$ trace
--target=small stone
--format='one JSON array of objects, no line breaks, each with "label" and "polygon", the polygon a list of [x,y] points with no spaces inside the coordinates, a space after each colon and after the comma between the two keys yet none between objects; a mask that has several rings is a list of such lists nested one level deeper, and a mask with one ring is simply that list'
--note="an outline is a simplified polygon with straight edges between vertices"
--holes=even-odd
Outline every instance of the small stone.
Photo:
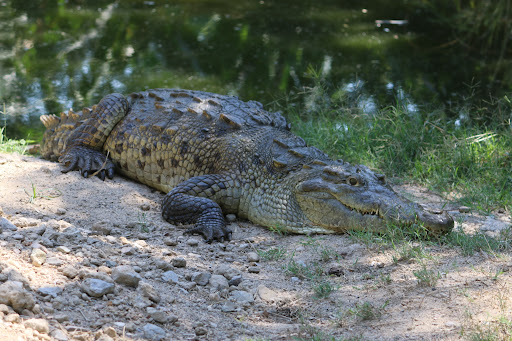
[{"label": "small stone", "polygon": [[106,260],[105,263],[106,266],[110,268],[116,267],[117,266],[117,262],[110,260]]},{"label": "small stone", "polygon": [[143,278],[130,266],[126,265],[122,265],[114,268],[111,275],[112,279],[117,283],[131,287],[137,287],[138,283]]},{"label": "small stone", "polygon": [[61,216],[66,214],[67,213],[66,209],[62,208],[58,208],[55,210],[55,214],[60,215],[61,215]]},{"label": "small stone", "polygon": [[301,282],[300,278],[296,277],[291,277],[290,280],[293,284],[297,284]]},{"label": "small stone", "polygon": [[152,341],[159,341],[165,338],[166,337],[166,333],[164,329],[153,324],[147,323],[149,324],[144,325],[143,327],[144,337]]},{"label": "small stone", "polygon": [[59,329],[54,329],[50,334],[50,336],[59,341],[65,341],[69,340],[68,336],[66,334],[63,330]]},{"label": "small stone", "polygon": [[54,298],[61,294],[63,290],[59,287],[42,287],[37,290],[40,294],[41,294],[45,296],[50,296]]},{"label": "small stone", "polygon": [[247,304],[252,303],[254,302],[254,298],[252,294],[246,291],[236,290],[235,290],[231,292],[231,295],[234,300],[240,304]]},{"label": "small stone", "polygon": [[111,233],[112,229],[112,227],[108,225],[108,223],[103,221],[101,222],[97,222],[92,225],[91,229],[93,232],[93,233],[101,235],[108,235]]},{"label": "small stone", "polygon": [[103,329],[103,333],[106,335],[107,335],[112,338],[116,338],[117,337],[117,333],[115,329],[112,327],[107,327]]},{"label": "small stone", "polygon": [[224,312],[234,312],[238,310],[238,308],[235,303],[231,302],[227,301],[229,302],[227,302],[221,306],[221,311]]},{"label": "small stone", "polygon": [[232,223],[236,221],[236,215],[234,214],[227,214],[226,217],[227,222]]},{"label": "small stone", "polygon": [[171,271],[167,271],[162,274],[162,280],[166,282],[178,283],[179,279],[179,277],[175,272]]},{"label": "small stone", "polygon": [[215,273],[223,276],[229,280],[237,276],[241,276],[241,274],[239,270],[233,268],[226,264],[222,264],[216,269]]},{"label": "small stone", "polygon": [[211,277],[211,274],[206,272],[199,272],[192,274],[191,280],[201,286],[204,286],[208,284]]},{"label": "small stone", "polygon": [[15,240],[20,240],[20,241],[25,239],[25,238],[22,234],[16,233],[12,235],[11,238]]},{"label": "small stone", "polygon": [[9,312],[9,307],[5,304],[0,304],[0,312],[5,313],[3,314],[8,314]]},{"label": "small stone", "polygon": [[256,266],[252,266],[248,268],[248,272],[251,273],[259,273],[260,271],[260,267]]},{"label": "small stone", "polygon": [[135,254],[136,250],[135,248],[130,246],[126,246],[126,247],[121,248],[121,253],[124,255],[131,255]]},{"label": "small stone", "polygon": [[255,252],[249,252],[247,255],[247,260],[250,262],[259,262],[260,258],[260,256]]},{"label": "small stone", "polygon": [[92,297],[101,297],[106,294],[114,292],[114,284],[99,279],[91,278],[86,278],[82,283],[81,287],[83,291]]},{"label": "small stone", "polygon": [[69,320],[69,315],[68,315],[64,313],[62,313],[54,315],[54,319],[61,323]]},{"label": "small stone", "polygon": [[208,330],[204,327],[200,326],[200,327],[195,328],[195,332],[197,336],[201,336],[206,335],[208,334]]},{"label": "small stone", "polygon": [[65,246],[60,246],[56,247],[56,250],[65,254],[69,254],[71,251],[72,250]]},{"label": "small stone", "polygon": [[270,302],[279,301],[278,294],[274,291],[268,288],[263,285],[259,285],[257,289],[258,294],[263,301]]},{"label": "small stone", "polygon": [[182,268],[186,267],[186,260],[184,258],[180,257],[175,257],[177,258],[173,258],[171,262],[173,266],[174,266],[178,268]]},{"label": "small stone", "polygon": [[17,231],[18,229],[19,228],[7,219],[5,217],[1,217],[0,220],[0,228],[1,230],[10,231]]},{"label": "small stone", "polygon": [[58,271],[62,272],[63,275],[71,279],[75,278],[78,274],[80,272],[72,266],[70,265],[66,265],[58,269],[60,270]]},{"label": "small stone", "polygon": [[47,260],[47,256],[45,252],[38,248],[34,249],[33,249],[30,255],[30,257],[31,261],[34,266],[39,267],[43,265],[46,261]]},{"label": "small stone", "polygon": [[25,327],[34,329],[43,334],[48,334],[49,332],[49,325],[47,320],[43,319],[29,319],[24,321],[24,323]]},{"label": "small stone", "polygon": [[467,213],[471,212],[471,208],[467,206],[460,206],[459,208],[459,212],[462,213]]},{"label": "small stone", "polygon": [[11,306],[16,312],[21,313],[25,309],[31,310],[35,305],[35,301],[31,293],[24,289],[22,282],[16,281],[8,281],[0,285],[0,304],[5,304]]},{"label": "small stone", "polygon": [[164,324],[165,323],[168,321],[168,317],[166,313],[163,311],[156,309],[152,307],[147,307],[146,311],[154,321]]},{"label": "small stone", "polygon": [[15,323],[19,323],[21,319],[20,320],[20,315],[16,313],[11,313],[4,317],[4,321],[7,322]]},{"label": "small stone", "polygon": [[198,240],[194,238],[189,238],[191,239],[188,239],[186,243],[187,243],[187,245],[191,246],[195,246],[199,245],[199,240]]},{"label": "small stone", "polygon": [[56,257],[48,257],[45,264],[55,266],[60,266],[64,264],[64,261]]},{"label": "small stone", "polygon": [[152,301],[156,303],[160,302],[161,299],[159,294],[157,290],[147,282],[139,282],[139,288],[142,295],[143,296],[150,299]]},{"label": "small stone", "polygon": [[168,246],[176,246],[178,243],[179,242],[175,239],[167,238],[164,239],[164,244]]},{"label": "small stone", "polygon": [[217,290],[220,291],[229,287],[228,281],[224,276],[220,275],[212,275],[209,280],[210,285]]},{"label": "small stone", "polygon": [[194,288],[197,284],[194,282],[179,282],[178,285],[184,289],[188,291]]},{"label": "small stone", "polygon": [[446,327],[451,328],[455,328],[457,325],[457,323],[453,321],[447,321],[445,324]]},{"label": "small stone", "polygon": [[150,206],[149,204],[145,203],[140,206],[140,207],[142,211],[149,211],[151,207]]},{"label": "small stone", "polygon": [[243,279],[241,275],[234,277],[228,281],[229,286],[237,286],[241,283]]},{"label": "small stone", "polygon": [[102,334],[95,340],[98,341],[115,341],[113,340],[115,339],[110,336],[106,334]]}]

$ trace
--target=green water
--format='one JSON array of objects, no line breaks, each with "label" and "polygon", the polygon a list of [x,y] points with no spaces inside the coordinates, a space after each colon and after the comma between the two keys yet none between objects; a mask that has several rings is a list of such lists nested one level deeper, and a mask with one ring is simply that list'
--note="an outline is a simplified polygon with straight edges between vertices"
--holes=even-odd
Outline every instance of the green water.
[{"label": "green water", "polygon": [[410,9],[403,6],[408,1],[333,1],[293,0],[137,1],[7,1],[0,1],[0,104],[5,104],[5,115],[0,115],[0,125],[6,124],[7,137],[40,139],[43,128],[38,119],[41,114],[52,113],[93,104],[110,92],[128,93],[148,88],[165,87],[185,88],[236,95],[245,100],[258,100],[268,107],[311,86],[312,74],[345,91],[354,98],[354,103],[366,112],[373,112],[380,106],[403,103],[412,113],[434,103],[445,104],[460,96],[475,79],[476,61],[469,60],[465,54],[454,49],[438,48],[428,35],[429,27],[418,28],[412,23],[376,25],[376,20],[408,19]]}]

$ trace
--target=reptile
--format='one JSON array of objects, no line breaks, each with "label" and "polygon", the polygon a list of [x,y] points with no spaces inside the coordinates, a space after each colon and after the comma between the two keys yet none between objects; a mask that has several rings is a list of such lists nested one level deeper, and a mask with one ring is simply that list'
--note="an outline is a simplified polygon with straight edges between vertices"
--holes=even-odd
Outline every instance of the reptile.
[{"label": "reptile", "polygon": [[70,111],[59,115],[42,115],[41,120],[46,128],[41,145],[41,157],[62,163],[62,173],[78,169],[85,178],[95,175],[102,179],[112,178],[116,172],[166,193],[162,203],[162,218],[173,224],[193,224],[186,233],[201,234],[207,242],[229,240],[232,234],[226,222],[225,215],[234,214],[253,223],[294,233],[304,234],[345,232],[351,230],[383,231],[391,224],[406,226],[417,224],[434,236],[449,232],[455,226],[452,217],[445,212],[430,211],[396,193],[386,181],[385,175],[374,172],[364,165],[354,165],[342,160],[332,160],[321,150],[307,145],[303,139],[291,133],[290,126],[280,113],[266,111],[261,103],[253,101],[244,102],[235,97],[199,91],[172,89],[154,89],[130,94],[126,97],[118,93],[107,95],[98,104],[78,112]]}]

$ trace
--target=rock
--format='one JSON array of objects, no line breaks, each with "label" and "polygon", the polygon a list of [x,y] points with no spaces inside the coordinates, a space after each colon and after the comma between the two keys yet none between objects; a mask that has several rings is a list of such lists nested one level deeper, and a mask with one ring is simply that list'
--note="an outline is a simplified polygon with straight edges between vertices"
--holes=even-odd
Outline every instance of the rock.
[{"label": "rock", "polygon": [[67,213],[66,209],[62,208],[57,208],[55,211],[56,214],[59,215],[65,215]]},{"label": "rock", "polygon": [[25,327],[34,329],[43,334],[48,334],[49,332],[49,325],[46,319],[29,319],[24,321],[24,323]]},{"label": "rock", "polygon": [[482,227],[480,227],[480,230],[486,232],[486,231],[491,232],[499,232],[503,230],[505,230],[511,227],[510,223],[501,221],[493,218],[494,217],[488,216],[487,216],[485,221]]},{"label": "rock", "polygon": [[208,330],[204,327],[200,326],[195,328],[195,334],[198,336],[203,336],[208,334]]},{"label": "rock", "polygon": [[280,300],[277,293],[274,291],[268,288],[263,285],[259,285],[257,289],[257,292],[260,298],[264,301],[269,302],[273,302],[278,301]]},{"label": "rock", "polygon": [[25,309],[31,310],[35,305],[35,301],[31,293],[24,289],[22,282],[14,281],[8,281],[0,285],[0,304],[5,304],[11,306],[16,312],[21,313]]},{"label": "rock", "polygon": [[260,256],[255,252],[249,252],[247,255],[247,260],[250,262],[259,262],[260,260]]},{"label": "rock", "polygon": [[143,327],[144,337],[152,341],[159,341],[165,338],[166,337],[166,333],[164,329],[153,324],[147,323],[149,324],[144,325]]},{"label": "rock", "polygon": [[241,272],[238,270],[233,268],[226,264],[222,264],[216,269],[215,273],[223,276],[229,280],[230,280],[234,277],[239,276],[241,276]]},{"label": "rock", "polygon": [[142,203],[140,207],[142,211],[149,211],[150,209],[150,205],[146,203],[143,204]]},{"label": "rock", "polygon": [[11,313],[4,317],[4,320],[5,322],[18,323],[21,321],[20,315],[16,313]]},{"label": "rock", "polygon": [[164,244],[168,246],[176,246],[178,243],[179,242],[175,239],[167,238],[164,239]]},{"label": "rock", "polygon": [[11,268],[3,272],[8,274],[8,280],[13,281],[21,282],[26,289],[30,289],[30,287],[28,279],[22,274],[16,270]]},{"label": "rock", "polygon": [[199,240],[198,240],[194,238],[189,238],[191,239],[188,239],[186,243],[188,244],[186,245],[193,246],[198,246],[199,244]]},{"label": "rock", "polygon": [[102,222],[98,222],[94,223],[91,227],[92,232],[99,235],[108,235],[111,233],[112,229],[112,227],[108,225],[108,223],[103,221]]},{"label": "rock", "polygon": [[236,290],[235,290],[231,292],[231,294],[232,298],[238,303],[243,305],[246,304],[252,303],[254,302],[254,298],[252,294],[246,291]]},{"label": "rock", "polygon": [[122,265],[114,268],[111,275],[112,279],[117,283],[131,287],[137,287],[139,282],[143,278],[130,266],[126,265]]},{"label": "rock", "polygon": [[459,212],[462,213],[467,213],[471,212],[471,208],[466,206],[460,206],[459,208]]},{"label": "rock", "polygon": [[227,302],[221,306],[221,311],[224,312],[234,312],[238,310],[238,308],[235,303],[231,302],[227,301],[229,302]]},{"label": "rock", "polygon": [[175,272],[171,271],[167,271],[162,274],[162,280],[166,282],[178,283],[179,279],[179,277]]},{"label": "rock", "polygon": [[51,296],[54,298],[61,294],[63,290],[59,287],[42,287],[37,290],[40,294],[41,294],[45,296]]},{"label": "rock", "polygon": [[69,320],[69,315],[68,315],[64,313],[59,313],[61,314],[56,314],[54,315],[54,319],[61,323]]},{"label": "rock", "polygon": [[166,313],[163,311],[156,309],[152,307],[147,307],[146,311],[154,321],[164,324],[165,323],[168,321],[168,317]]},{"label": "rock", "polygon": [[33,249],[30,255],[30,257],[31,261],[34,266],[39,267],[43,265],[46,261],[47,260],[47,256],[45,252],[38,248],[34,248],[36,249]]},{"label": "rock", "polygon": [[69,340],[68,336],[66,334],[63,330],[59,329],[54,329],[50,334],[50,336],[59,341],[65,341]]},{"label": "rock", "polygon": [[227,222],[231,223],[236,221],[236,215],[234,214],[227,214],[226,217]]},{"label": "rock", "polygon": [[228,281],[229,286],[237,286],[241,283],[243,279],[241,275],[239,275],[234,277]]},{"label": "rock", "polygon": [[82,283],[81,287],[83,291],[92,297],[101,297],[106,294],[114,292],[114,284],[99,279],[91,278],[86,278]]},{"label": "rock", "polygon": [[220,291],[229,287],[228,281],[224,276],[220,275],[212,275],[209,280],[210,285],[217,290]]},{"label": "rock", "polygon": [[141,294],[145,297],[156,303],[160,302],[161,299],[159,294],[155,288],[148,283],[146,282],[139,282],[139,286],[138,288]]},{"label": "rock", "polygon": [[110,336],[106,334],[102,334],[95,340],[98,341],[115,341],[113,340],[115,339]]},{"label": "rock", "polygon": [[3,217],[1,217],[0,220],[0,229],[3,231],[17,231],[18,229],[19,228],[7,219]]},{"label": "rock", "polygon": [[135,254],[136,250],[134,247],[130,246],[126,246],[122,248],[121,249],[121,253],[124,255],[131,255]]},{"label": "rock", "polygon": [[0,304],[0,312],[6,314],[10,313],[9,312],[9,309],[7,305],[5,304]]},{"label": "rock", "polygon": [[252,266],[248,268],[248,272],[251,273],[259,273],[260,271],[260,267],[256,266]]},{"label": "rock", "polygon": [[80,272],[72,266],[70,265],[66,265],[58,269],[60,270],[58,271],[62,272],[63,275],[71,279],[75,278],[78,274]]},{"label": "rock", "polygon": [[48,257],[45,264],[55,266],[60,266],[64,264],[64,261],[56,257]]},{"label": "rock", "polygon": [[194,288],[197,284],[194,282],[179,282],[178,285],[184,289],[188,291]]},{"label": "rock", "polygon": [[72,243],[79,243],[85,240],[85,239],[80,230],[73,226],[70,226],[66,228],[62,232],[57,234],[56,241],[57,245],[68,245]]},{"label": "rock", "polygon": [[197,272],[193,274],[191,280],[197,284],[197,285],[204,286],[208,284],[210,279],[212,275],[210,273],[204,272]]},{"label": "rock", "polygon": [[174,266],[178,268],[182,268],[186,267],[186,260],[184,258],[180,257],[175,257],[177,258],[173,258],[171,262],[173,266]]},{"label": "rock", "polygon": [[65,254],[69,254],[71,251],[72,250],[65,246],[58,246],[56,249],[56,250]]}]

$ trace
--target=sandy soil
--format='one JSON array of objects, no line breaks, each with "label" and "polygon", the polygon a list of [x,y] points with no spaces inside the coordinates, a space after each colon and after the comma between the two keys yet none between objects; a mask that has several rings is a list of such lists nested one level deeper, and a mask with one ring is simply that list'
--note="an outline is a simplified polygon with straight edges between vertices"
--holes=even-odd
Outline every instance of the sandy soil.
[{"label": "sandy soil", "polygon": [[[16,225],[17,229],[2,229],[0,236],[0,283],[20,278],[36,302],[35,308],[16,314],[11,307],[0,306],[0,340],[159,340],[332,340],[454,340],[467,339],[479,332],[502,332],[499,317],[512,318],[510,255],[479,252],[467,257],[459,248],[431,244],[422,249],[419,244],[389,245],[368,244],[347,235],[311,236],[281,235],[244,221],[236,221],[231,224],[234,239],[228,243],[205,244],[199,236],[183,236],[184,227],[170,225],[160,217],[160,204],[163,194],[118,176],[114,180],[84,179],[76,172],[62,174],[58,164],[28,156],[0,154],[0,215]],[[129,265],[142,278],[136,288],[115,281],[114,291],[95,299],[84,292],[83,285],[87,278],[98,278],[112,283],[112,270],[121,265]],[[469,231],[484,230],[491,235],[510,225],[510,217],[504,213],[487,216],[460,212],[453,205],[451,213],[457,217],[457,226]],[[417,186],[403,185],[396,190],[432,207],[442,207],[444,200]],[[425,270],[440,277],[434,285],[424,285],[415,274]],[[25,322],[33,317],[48,321],[49,331],[38,331]],[[47,258],[42,266],[36,266],[30,257],[35,249],[43,250]],[[231,285],[217,284],[220,273]],[[50,295],[44,288],[54,289]],[[150,331],[156,325],[157,333]]]}]

